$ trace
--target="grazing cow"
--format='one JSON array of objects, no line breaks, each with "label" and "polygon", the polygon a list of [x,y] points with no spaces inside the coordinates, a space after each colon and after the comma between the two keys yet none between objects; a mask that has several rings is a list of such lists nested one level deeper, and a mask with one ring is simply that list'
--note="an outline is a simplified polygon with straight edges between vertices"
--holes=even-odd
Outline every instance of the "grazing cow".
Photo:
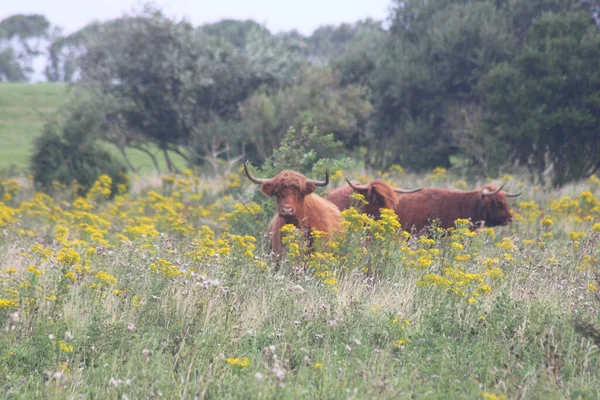
[{"label": "grazing cow", "polygon": [[386,182],[380,179],[376,179],[368,184],[364,185],[357,183],[353,183],[346,179],[348,184],[341,187],[330,192],[326,199],[335,204],[341,211],[350,208],[351,202],[350,195],[354,193],[361,194],[365,199],[367,203],[362,206],[360,211],[376,219],[380,218],[382,208],[387,208],[395,211],[398,200],[397,194],[407,194],[419,192],[424,189],[407,190],[394,188]]},{"label": "grazing cow", "polygon": [[507,197],[516,197],[520,195],[506,192],[501,192],[503,185],[498,189],[489,185],[481,190],[465,191],[436,188],[427,188],[419,192],[401,197],[397,203],[396,212],[404,229],[409,232],[419,233],[429,226],[433,220],[439,219],[440,227],[446,229],[454,226],[454,222],[458,219],[469,219],[473,224],[489,226],[506,226],[513,220],[507,201]]},{"label": "grazing cow", "polygon": [[261,192],[270,197],[276,197],[277,203],[277,212],[269,225],[269,233],[271,237],[272,247],[276,257],[280,258],[282,251],[282,237],[280,229],[287,224],[292,224],[303,231],[312,242],[310,231],[316,230],[328,233],[330,239],[333,232],[339,229],[341,221],[340,212],[334,204],[313,193],[317,186],[326,186],[329,182],[328,172],[324,181],[311,180],[299,173],[289,170],[284,170],[271,179],[260,179],[252,176],[244,162],[244,170],[249,180],[261,185]]}]

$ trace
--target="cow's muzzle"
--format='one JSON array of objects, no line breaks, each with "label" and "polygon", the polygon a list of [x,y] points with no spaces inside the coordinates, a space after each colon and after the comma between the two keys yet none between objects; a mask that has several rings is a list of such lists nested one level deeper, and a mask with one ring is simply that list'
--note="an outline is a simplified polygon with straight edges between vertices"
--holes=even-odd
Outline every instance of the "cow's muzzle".
[{"label": "cow's muzzle", "polygon": [[294,215],[294,208],[290,206],[284,206],[280,208],[279,215],[282,217],[293,217]]}]

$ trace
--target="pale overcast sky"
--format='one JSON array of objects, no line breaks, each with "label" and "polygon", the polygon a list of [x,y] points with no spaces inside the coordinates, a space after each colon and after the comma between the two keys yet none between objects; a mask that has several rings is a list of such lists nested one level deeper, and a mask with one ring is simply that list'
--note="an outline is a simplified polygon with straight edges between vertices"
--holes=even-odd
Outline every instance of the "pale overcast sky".
[{"label": "pale overcast sky", "polygon": [[[264,24],[274,33],[286,30],[296,29],[304,34],[309,34],[319,26],[327,24],[338,24],[344,22],[352,22],[369,17],[381,20],[387,19],[390,0],[211,0],[157,0],[153,2],[168,15],[180,18],[184,17],[196,25],[218,21],[225,18],[238,19],[251,19]],[[44,14],[52,24],[62,26],[67,34],[79,29],[94,20],[103,20],[117,17],[145,3],[138,0],[0,0],[0,20],[14,14]]]}]

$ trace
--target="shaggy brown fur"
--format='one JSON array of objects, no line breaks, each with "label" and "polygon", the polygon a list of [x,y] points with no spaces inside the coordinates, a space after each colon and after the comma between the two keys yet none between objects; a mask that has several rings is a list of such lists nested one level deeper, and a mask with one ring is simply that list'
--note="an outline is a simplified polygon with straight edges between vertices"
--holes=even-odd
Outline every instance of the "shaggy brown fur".
[{"label": "shaggy brown fur", "polygon": [[[506,194],[501,191],[496,194],[488,196],[482,196],[482,190],[468,191],[434,188],[427,188],[419,192],[399,197],[395,210],[403,229],[409,232],[419,233],[429,226],[432,220],[439,219],[440,227],[446,229],[454,226],[454,221],[460,218],[468,219],[474,224],[483,222],[485,226],[506,226],[513,220],[509,209]],[[486,188],[491,191],[497,190],[489,184]]]},{"label": "shaggy brown fur", "polygon": [[293,224],[299,229],[303,230],[312,242],[310,233],[313,229],[328,233],[330,239],[333,232],[339,229],[341,222],[341,217],[338,208],[330,202],[313,193],[316,187],[314,183],[307,181],[306,177],[294,171],[284,170],[268,182],[261,184],[261,190],[265,195],[277,198],[277,212],[269,225],[269,233],[271,237],[272,247],[275,255],[278,259],[282,252],[282,242],[281,227],[286,224]]},{"label": "shaggy brown fur", "polygon": [[[332,190],[326,198],[328,200],[336,205],[341,211],[350,208],[351,200],[349,196],[355,192],[363,195],[367,203],[362,206],[360,211],[376,219],[380,217],[382,208],[386,208],[395,210],[398,198],[406,195],[397,195],[393,187],[386,182],[380,179],[376,179],[367,185],[367,189],[361,190],[354,190],[351,186],[347,184],[337,189]],[[357,181],[352,184],[361,185]]]}]

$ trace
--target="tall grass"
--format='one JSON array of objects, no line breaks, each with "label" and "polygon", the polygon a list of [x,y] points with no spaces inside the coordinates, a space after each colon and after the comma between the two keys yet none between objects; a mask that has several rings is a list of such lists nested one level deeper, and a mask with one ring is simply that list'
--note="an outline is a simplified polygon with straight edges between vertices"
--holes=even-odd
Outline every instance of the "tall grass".
[{"label": "tall grass", "polygon": [[[132,194],[120,193],[109,202],[110,182],[103,176],[85,199],[65,191],[53,198],[31,191],[30,185],[4,181],[0,184],[0,325],[6,330],[0,339],[0,389],[4,398],[388,398],[599,398],[600,392],[598,265],[600,232],[600,182],[596,178],[555,191],[530,188],[516,177],[507,177],[511,191],[526,189],[522,199],[513,202],[515,219],[511,227],[470,231],[467,221],[458,221],[457,229],[419,238],[403,233],[391,212],[375,222],[351,210],[345,211],[343,231],[330,244],[317,239],[314,252],[306,252],[302,237],[295,229],[284,228],[286,252],[280,265],[270,263],[265,232],[273,207],[270,201],[257,194],[236,174],[217,187],[190,174],[163,177],[161,185]],[[397,168],[381,174],[402,188],[422,185],[467,186],[439,169],[428,176],[406,176]],[[339,184],[342,176],[337,172],[332,179]]]}]

